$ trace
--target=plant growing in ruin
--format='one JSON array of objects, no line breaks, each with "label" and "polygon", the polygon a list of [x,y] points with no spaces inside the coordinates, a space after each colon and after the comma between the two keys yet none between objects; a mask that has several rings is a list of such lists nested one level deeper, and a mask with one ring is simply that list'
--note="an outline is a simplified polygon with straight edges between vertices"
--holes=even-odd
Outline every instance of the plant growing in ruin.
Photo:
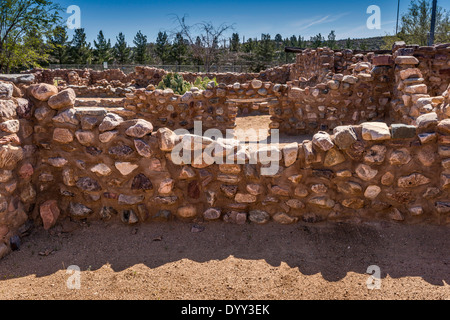
[{"label": "plant growing in ruin", "polygon": [[183,94],[189,90],[192,86],[192,84],[184,80],[182,76],[180,74],[176,73],[168,73],[168,74],[164,76],[160,82],[157,87],[159,89],[172,89],[175,93],[179,94]]}]

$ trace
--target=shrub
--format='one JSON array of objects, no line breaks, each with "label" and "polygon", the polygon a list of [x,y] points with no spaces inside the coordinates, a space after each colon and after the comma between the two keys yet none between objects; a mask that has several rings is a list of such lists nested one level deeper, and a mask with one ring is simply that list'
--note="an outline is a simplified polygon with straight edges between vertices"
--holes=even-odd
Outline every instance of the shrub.
[{"label": "shrub", "polygon": [[182,76],[177,73],[168,73],[168,74],[164,76],[160,82],[157,87],[159,89],[166,89],[171,88],[174,92],[174,93],[182,95],[183,94],[189,90],[192,86],[192,84],[184,80]]}]

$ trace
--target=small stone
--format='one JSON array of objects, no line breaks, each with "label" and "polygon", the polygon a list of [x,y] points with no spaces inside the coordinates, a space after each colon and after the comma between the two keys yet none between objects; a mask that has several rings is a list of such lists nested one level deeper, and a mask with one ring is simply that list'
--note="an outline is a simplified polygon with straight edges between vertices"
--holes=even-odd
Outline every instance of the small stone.
[{"label": "small stone", "polygon": [[135,224],[139,221],[137,216],[133,209],[129,209],[127,210],[123,210],[121,216],[121,221],[124,223],[131,224]]},{"label": "small stone", "polygon": [[169,210],[159,210],[156,214],[152,216],[152,220],[160,220],[165,221],[169,220],[172,215],[172,212]]},{"label": "small stone", "polygon": [[442,134],[449,135],[450,135],[450,119],[444,119],[438,123],[437,127],[436,127],[438,132]]},{"label": "small stone", "polygon": [[235,201],[239,203],[252,203],[256,202],[257,198],[255,195],[249,194],[237,193],[235,197]]},{"label": "small stone", "polygon": [[248,192],[253,195],[259,195],[263,193],[263,187],[259,184],[248,184],[246,187],[247,192]]},{"label": "small stone", "polygon": [[[34,170],[33,166],[29,163],[25,163],[20,167],[19,172],[18,171],[20,177],[25,180],[29,180],[32,176],[34,172]],[[4,183],[5,182],[9,181],[12,177],[12,171],[10,170],[2,170],[0,173],[0,182]]]},{"label": "small stone", "polygon": [[362,189],[361,185],[355,182],[349,181],[348,182],[340,183],[337,186],[337,190],[341,193],[343,193],[349,195],[358,195],[362,193]]},{"label": "small stone", "polygon": [[365,122],[361,124],[362,128],[362,136],[364,140],[375,141],[387,140],[391,138],[390,130],[386,124],[387,123],[375,122]]},{"label": "small stone", "polygon": [[324,166],[327,167],[331,167],[342,163],[346,160],[345,159],[344,155],[335,148],[331,148],[326,154],[324,162]]},{"label": "small stone", "polygon": [[407,68],[409,69],[401,70],[399,73],[401,79],[404,80],[412,77],[417,78],[421,78],[423,77],[421,71],[417,68]]},{"label": "small stone", "polygon": [[297,199],[290,199],[285,202],[290,208],[295,209],[301,209],[305,208],[305,206],[303,202]]},{"label": "small stone", "polygon": [[441,191],[440,190],[439,188],[433,187],[428,187],[423,195],[423,199],[424,198],[428,200],[432,199],[439,195]]},{"label": "small stone", "polygon": [[418,153],[417,152],[417,156],[422,165],[426,166],[424,167],[429,167],[433,165],[437,160],[437,154],[434,147],[430,145],[431,146],[426,146],[420,149]]},{"label": "small stone", "polygon": [[[76,117],[76,110],[73,108],[71,108],[66,110],[59,112],[56,116],[52,118],[52,122],[53,121],[57,123],[65,124],[70,123],[68,124],[78,125],[79,121]],[[45,117],[45,115],[43,114],[36,119],[40,120],[39,118]],[[45,112],[45,109],[41,110]]]},{"label": "small stone", "polygon": [[384,162],[385,156],[387,150],[386,146],[382,145],[374,145],[367,151],[364,157],[364,161],[369,163],[372,164],[380,164]]},{"label": "small stone", "polygon": [[100,142],[104,143],[108,143],[109,142],[118,135],[118,131],[109,131],[99,134],[99,138]]},{"label": "small stone", "polygon": [[332,140],[330,135],[328,133],[321,131],[320,131],[314,135],[312,139],[312,143],[318,147],[323,151],[327,151],[333,148],[334,146],[334,144]]},{"label": "small stone", "polygon": [[0,82],[0,100],[10,100],[12,97],[14,88],[12,84],[4,82]]},{"label": "small stone", "polygon": [[207,220],[216,220],[220,218],[221,216],[221,209],[219,208],[209,208],[203,213],[203,217]]},{"label": "small stone", "polygon": [[118,214],[117,210],[112,207],[104,206],[100,211],[100,216],[102,220],[107,220],[111,219],[112,216],[114,216]]},{"label": "small stone", "polygon": [[69,107],[71,107],[75,104],[76,96],[75,92],[73,89],[69,88],[67,89],[62,91],[55,95],[51,96],[48,100],[48,105],[53,109],[61,109]]},{"label": "small stone", "polygon": [[288,167],[295,163],[296,159],[297,161],[298,151],[298,143],[296,142],[285,145],[284,148],[283,146],[282,152],[284,160],[285,167]]},{"label": "small stone", "polygon": [[224,222],[229,223],[239,224],[240,225],[245,224],[245,223],[247,219],[247,213],[234,211],[231,211],[224,214],[223,218]]},{"label": "small stone", "polygon": [[345,207],[353,209],[360,209],[364,207],[364,200],[357,198],[352,198],[348,199],[344,199],[341,204]]},{"label": "small stone", "polygon": [[40,207],[40,215],[42,219],[44,228],[46,231],[55,225],[60,213],[60,211],[56,200],[46,200]]},{"label": "small stone", "polygon": [[378,196],[381,191],[381,189],[379,186],[375,185],[369,185],[366,189],[364,193],[364,196],[369,199],[373,200]]},{"label": "small stone", "polygon": [[241,166],[237,164],[219,164],[219,171],[228,174],[237,174],[241,172]]},{"label": "small stone", "polygon": [[144,200],[144,196],[142,195],[130,195],[120,194],[118,198],[118,203],[121,204],[130,205],[134,205],[140,203]]},{"label": "small stone", "polygon": [[107,113],[102,121],[99,126],[99,130],[100,132],[109,131],[114,129],[117,127],[124,121],[123,118],[116,114],[112,113]]},{"label": "small stone", "polygon": [[407,64],[414,65],[419,64],[419,60],[416,57],[412,56],[397,56],[395,59],[395,64],[402,65],[409,65]]},{"label": "small stone", "polygon": [[402,177],[398,179],[398,187],[406,188],[415,187],[426,184],[428,184],[431,180],[421,174],[417,173],[410,174],[412,175]]},{"label": "small stone", "polygon": [[397,221],[403,221],[404,219],[403,215],[402,214],[397,208],[393,208],[390,213],[389,216],[390,219]]},{"label": "small stone", "polygon": [[136,165],[138,164],[133,164],[129,162],[117,162],[116,161],[115,166],[119,172],[123,175],[128,175],[140,166]]},{"label": "small stone", "polygon": [[68,129],[62,128],[55,128],[53,134],[53,140],[57,142],[65,144],[73,141],[73,136],[72,132]]},{"label": "small stone", "polygon": [[220,173],[220,174],[217,175],[217,180],[222,182],[227,183],[234,184],[239,182],[241,178],[237,175],[233,175]]},{"label": "small stone", "polygon": [[68,160],[64,158],[60,157],[55,157],[53,158],[49,158],[47,161],[48,163],[54,167],[59,168],[61,168],[65,166],[68,162]]},{"label": "small stone", "polygon": [[438,123],[438,117],[436,113],[435,112],[431,112],[431,113],[424,114],[419,116],[416,120],[416,124],[419,130],[429,130],[434,129],[434,128]]},{"label": "small stone", "polygon": [[98,191],[102,189],[98,182],[95,180],[89,177],[82,177],[77,180],[76,185],[79,188],[85,191],[91,192],[92,191]]},{"label": "small stone", "polygon": [[282,224],[290,224],[295,223],[299,220],[298,219],[297,217],[292,217],[283,212],[278,212],[280,213],[277,213],[272,217],[275,222]]},{"label": "small stone", "polygon": [[231,198],[235,197],[236,194],[238,189],[238,186],[234,185],[221,185],[220,187],[221,191],[225,194],[226,197]]},{"label": "small stone", "polygon": [[438,201],[435,203],[436,211],[440,214],[446,214],[450,213],[450,202]]},{"label": "small stone", "polygon": [[141,138],[150,133],[153,131],[153,125],[149,122],[145,120],[141,119],[138,119],[135,124],[129,127],[125,132],[128,136],[139,138]]},{"label": "small stone", "polygon": [[183,166],[178,177],[178,178],[182,180],[186,180],[191,179],[196,177],[196,175],[193,169],[189,166]]},{"label": "small stone", "polygon": [[409,207],[408,209],[411,214],[411,215],[416,216],[424,214],[422,213],[424,212],[422,207],[420,206],[412,206],[414,207]]},{"label": "small stone", "polygon": [[83,117],[81,120],[81,125],[83,130],[92,130],[94,127],[98,122],[99,121],[98,118],[94,117]]},{"label": "small stone", "polygon": [[278,186],[280,185],[276,185],[271,187],[271,193],[275,194],[273,195],[285,196],[289,196],[290,190],[288,187]]},{"label": "small stone", "polygon": [[257,79],[255,79],[251,81],[251,85],[253,89],[260,89],[262,86],[262,81]]},{"label": "small stone", "polygon": [[336,177],[343,178],[347,178],[352,177],[352,172],[349,170],[341,170],[336,172]]},{"label": "small stone", "polygon": [[90,169],[90,171],[95,173],[100,176],[107,176],[111,174],[112,170],[105,164],[101,163],[102,164],[98,164]]},{"label": "small stone", "polygon": [[139,139],[135,139],[134,142],[135,147],[139,155],[146,158],[150,158],[153,154],[153,153],[150,146],[143,141]]},{"label": "small stone", "polygon": [[391,127],[392,139],[408,139],[416,137],[416,126],[411,125],[399,124],[392,124]]},{"label": "small stone", "polygon": [[76,182],[75,179],[74,170],[71,168],[67,168],[63,170],[62,175],[63,179],[63,183],[67,186],[75,186]]},{"label": "small stone", "polygon": [[177,209],[177,215],[182,218],[192,218],[196,216],[197,215],[197,211],[196,207],[192,205],[188,205],[188,206],[181,207]]},{"label": "small stone", "polygon": [[91,146],[93,143],[95,138],[94,133],[93,133],[89,131],[76,131],[75,134],[76,137],[80,144],[81,144],[84,146]]},{"label": "small stone", "polygon": [[327,192],[328,188],[323,184],[315,184],[311,186],[311,191],[318,194],[323,194]]},{"label": "small stone", "polygon": [[7,120],[7,121],[0,123],[0,130],[1,130],[8,133],[15,133],[19,132],[20,124],[18,120]]},{"label": "small stone", "polygon": [[42,101],[46,101],[51,97],[57,94],[58,94],[58,88],[54,86],[49,84],[41,83],[40,84],[32,85],[31,88],[31,93],[35,99]]},{"label": "small stone", "polygon": [[356,169],[355,171],[359,178],[365,181],[369,181],[371,180],[377,175],[378,171],[379,170],[373,169],[369,166],[365,164],[359,164]]},{"label": "small stone", "polygon": [[293,183],[296,184],[298,184],[301,180],[303,176],[302,174],[294,174],[296,175],[289,176],[288,179],[289,180]]},{"label": "small stone", "polygon": [[335,203],[334,201],[326,196],[317,196],[319,197],[314,197],[309,199],[308,202],[309,204],[314,205],[320,208],[326,209],[330,209],[334,207]]},{"label": "small stone", "polygon": [[261,210],[253,210],[249,212],[249,214],[248,219],[252,222],[253,222],[257,224],[263,224],[267,223],[270,219],[270,215],[265,211]]},{"label": "small stone", "polygon": [[72,203],[72,201],[69,205],[69,212],[72,217],[77,218],[85,218],[89,216],[93,211],[92,209],[82,204],[78,203]]},{"label": "small stone", "polygon": [[[16,116],[17,114],[16,109],[17,107],[13,100],[0,100],[0,117],[1,121],[10,119]],[[45,107],[43,109],[45,115],[48,115],[49,109]],[[35,117],[36,117],[36,113],[38,110],[37,108],[35,112]]]},{"label": "small stone", "polygon": [[174,180],[169,178],[162,180],[161,182],[158,189],[158,193],[163,195],[171,193],[174,186]]},{"label": "small stone", "polygon": [[156,134],[158,140],[159,146],[161,150],[167,152],[172,151],[178,141],[180,140],[177,134],[174,133],[174,132],[167,128],[159,128]]},{"label": "small stone", "polygon": [[411,157],[409,152],[406,148],[402,148],[404,149],[395,150],[392,152],[389,158],[389,160],[390,164],[395,165],[405,165],[409,163],[411,159]]},{"label": "small stone", "polygon": [[199,182],[196,180],[192,181],[190,181],[187,187],[187,191],[188,197],[192,198],[193,199],[198,199],[200,196],[200,189]]},{"label": "small stone", "polygon": [[357,141],[357,137],[355,132],[352,126],[338,126],[333,129],[333,139],[334,143],[338,146],[339,149],[343,150],[348,149],[351,145]]},{"label": "small stone", "polygon": [[390,172],[386,172],[381,178],[381,184],[385,185],[386,186],[392,185],[394,181],[394,175]]}]

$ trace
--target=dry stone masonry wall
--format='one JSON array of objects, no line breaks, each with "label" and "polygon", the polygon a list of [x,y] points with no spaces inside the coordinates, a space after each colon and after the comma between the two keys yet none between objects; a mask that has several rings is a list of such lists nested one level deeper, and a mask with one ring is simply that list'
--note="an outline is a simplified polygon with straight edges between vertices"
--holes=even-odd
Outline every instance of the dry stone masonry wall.
[{"label": "dry stone masonry wall", "polygon": [[[229,78],[229,83],[210,84],[206,90],[193,89],[182,96],[168,90],[155,89],[153,84],[127,92],[121,107],[106,99],[101,106],[79,100],[73,87],[40,83],[0,82],[0,257],[19,246],[21,237],[34,225],[49,229],[64,219],[119,221],[128,224],[179,219],[186,221],[217,220],[235,224],[276,222],[281,223],[385,219],[410,223],[448,224],[450,220],[450,129],[449,44],[426,48],[398,45],[393,54],[352,56],[349,52],[305,51],[304,55],[318,58],[323,70],[314,69],[318,78],[311,80],[306,63],[295,67],[304,75],[297,77],[294,72],[282,83],[252,75],[238,80],[239,74]],[[214,128],[223,131],[234,128],[239,105],[250,103],[268,107],[271,117],[271,127],[290,134],[311,133],[311,139],[280,146],[266,145],[256,150],[234,139],[212,138],[174,130],[192,128],[194,121],[201,121],[204,129]],[[93,78],[71,71],[74,78]],[[279,165],[273,173],[266,173],[274,165]],[[281,67],[282,74],[293,66]]]}]

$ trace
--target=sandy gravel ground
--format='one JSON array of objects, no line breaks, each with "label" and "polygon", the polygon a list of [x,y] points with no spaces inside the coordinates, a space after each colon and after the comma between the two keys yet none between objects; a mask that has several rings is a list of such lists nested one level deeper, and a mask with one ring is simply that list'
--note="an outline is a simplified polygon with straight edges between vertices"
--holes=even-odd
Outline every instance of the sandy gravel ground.
[{"label": "sandy gravel ground", "polygon": [[[180,222],[152,223],[135,226],[127,226],[116,223],[75,223],[66,221],[62,226],[57,226],[49,233],[38,226],[25,238],[19,251],[15,251],[0,261],[0,299],[148,299],[155,300],[178,299],[270,300],[295,299],[450,299],[450,244],[448,226],[405,225],[385,222],[333,223],[282,225],[271,223],[264,225],[247,224],[243,226],[232,225],[221,222],[195,223]],[[368,290],[366,283],[370,275],[366,272],[369,265],[377,265],[381,272],[381,289]],[[67,282],[71,276],[66,270],[72,264],[80,267],[80,289],[68,289]]]}]

